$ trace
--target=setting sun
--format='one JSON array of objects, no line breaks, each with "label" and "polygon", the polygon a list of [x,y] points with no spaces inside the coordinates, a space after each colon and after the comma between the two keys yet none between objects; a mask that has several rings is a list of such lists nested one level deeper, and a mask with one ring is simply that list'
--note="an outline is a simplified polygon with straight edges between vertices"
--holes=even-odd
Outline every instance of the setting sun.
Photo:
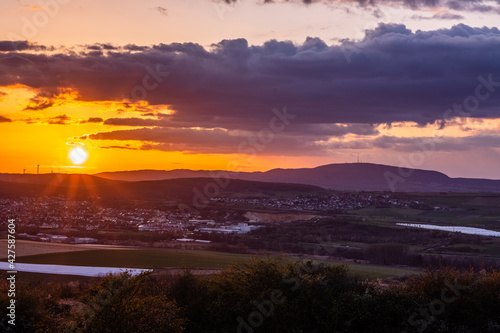
[{"label": "setting sun", "polygon": [[88,154],[86,150],[81,147],[75,147],[70,150],[69,157],[73,164],[78,165],[80,165],[84,163],[88,158]]}]

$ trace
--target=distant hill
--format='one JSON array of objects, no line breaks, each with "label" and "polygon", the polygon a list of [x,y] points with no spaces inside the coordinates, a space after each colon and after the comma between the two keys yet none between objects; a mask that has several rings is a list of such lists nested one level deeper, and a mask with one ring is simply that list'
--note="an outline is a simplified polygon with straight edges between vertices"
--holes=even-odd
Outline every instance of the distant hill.
[{"label": "distant hill", "polygon": [[181,178],[162,180],[129,182],[104,179],[95,176],[85,175],[50,174],[36,175],[0,174],[0,196],[6,197],[27,195],[31,196],[60,195],[68,197],[80,198],[89,197],[100,198],[104,200],[134,200],[157,201],[191,201],[197,198],[207,199],[219,195],[266,197],[324,192],[323,188],[310,185],[283,183],[273,183],[242,180],[216,181],[212,178]]},{"label": "distant hill", "polygon": [[231,181],[223,188],[219,185],[217,191],[241,195],[262,196],[271,196],[286,193],[308,193],[320,191],[324,188],[329,189],[355,191],[388,191],[392,190],[404,192],[500,192],[500,180],[457,178],[451,178],[444,174],[436,171],[409,169],[400,170],[398,167],[366,163],[353,163],[349,164],[332,164],[311,168],[289,169],[275,169],[265,172],[252,172],[230,173],[222,171],[192,170],[146,170],[103,173],[92,175],[44,174],[40,175],[22,174],[0,174],[0,195],[4,196],[29,194],[30,195],[48,195],[53,194],[79,196],[89,196],[106,198],[148,200],[165,200],[192,199],[195,188],[203,192],[206,184],[217,182],[215,178],[223,176],[218,182],[222,184],[228,181],[223,177],[231,177]]},{"label": "distant hill", "polygon": [[178,169],[168,171],[162,170],[147,170],[129,171],[107,172],[99,173],[93,175],[105,179],[127,181],[143,181],[160,180],[182,178],[207,178],[211,177],[211,171],[200,170]]},{"label": "distant hill", "polygon": [[33,184],[60,186],[80,186],[84,185],[93,186],[111,185],[114,181],[106,179],[103,177],[97,177],[92,175],[80,174],[60,174],[56,173],[44,174],[5,174],[0,173],[0,181],[20,183]]},{"label": "distant hill", "polygon": [[227,173],[220,171],[192,170],[179,169],[167,171],[157,170],[145,170],[101,173],[94,175],[102,178],[126,181],[153,180],[183,178],[209,177],[213,175],[228,174],[234,179],[269,182],[305,184],[319,186],[326,188],[339,190],[368,191],[384,191],[419,192],[442,192],[446,191],[459,192],[500,192],[500,180],[457,178],[451,178],[441,172],[415,169],[402,169],[392,166],[367,163],[347,163],[343,164],[332,164],[311,168],[289,169],[275,169],[264,172],[255,172]]}]

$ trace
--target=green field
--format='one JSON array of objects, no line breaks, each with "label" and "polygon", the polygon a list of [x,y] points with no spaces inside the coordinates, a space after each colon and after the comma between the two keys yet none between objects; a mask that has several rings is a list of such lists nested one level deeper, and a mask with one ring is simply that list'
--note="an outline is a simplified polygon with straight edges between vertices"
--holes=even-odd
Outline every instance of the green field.
[{"label": "green field", "polygon": [[[176,251],[154,250],[91,250],[83,252],[52,253],[20,257],[17,259],[17,263],[51,264],[85,266],[114,267],[141,268],[163,269],[168,268],[217,269],[224,269],[235,263],[243,264],[251,262],[252,255],[235,254],[207,251]],[[386,266],[368,265],[349,263],[348,265],[352,272],[357,273],[365,277],[374,278],[386,278],[399,276],[405,274],[414,274],[419,272],[417,271],[403,268],[398,268]],[[337,262],[318,260],[316,262],[327,264],[341,264],[341,262]],[[298,260],[291,257],[290,260]]]},{"label": "green field", "polygon": [[391,226],[398,222],[417,223],[427,223],[439,225],[446,225],[467,226],[483,228],[494,230],[500,230],[500,195],[496,194],[470,193],[452,193],[448,194],[430,193],[408,193],[403,196],[425,203],[431,207],[443,207],[446,209],[426,210],[399,207],[383,208],[368,207],[357,210],[350,210],[349,214],[361,217],[365,220],[361,223],[382,226],[382,225]]},{"label": "green field", "polygon": [[153,250],[91,250],[82,252],[54,253],[20,257],[16,259],[18,263],[53,264],[83,266],[112,267],[143,268],[190,268],[213,269],[223,269],[234,263],[243,263],[250,262],[251,258],[249,255],[245,255],[206,251],[187,251]]},{"label": "green field", "polygon": [[383,279],[401,276],[404,275],[411,275],[420,273],[420,271],[413,269],[409,269],[397,267],[387,266],[374,265],[354,264],[346,264],[352,272],[357,273],[364,277],[371,278],[378,278]]}]

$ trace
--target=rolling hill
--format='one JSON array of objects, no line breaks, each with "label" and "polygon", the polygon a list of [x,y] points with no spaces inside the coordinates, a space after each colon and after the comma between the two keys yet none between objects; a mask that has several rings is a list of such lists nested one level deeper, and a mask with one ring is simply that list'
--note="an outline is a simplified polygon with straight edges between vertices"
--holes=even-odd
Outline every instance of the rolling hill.
[{"label": "rolling hill", "polygon": [[279,195],[287,195],[325,192],[323,188],[311,185],[283,183],[272,183],[255,181],[239,180],[235,179],[230,181],[216,180],[212,178],[182,178],[148,181],[138,181],[130,182],[104,179],[95,176],[85,175],[50,174],[42,175],[24,175],[0,174],[0,197],[25,196],[40,196],[59,195],[68,197],[79,198],[93,197],[105,200],[183,201],[192,201],[196,196],[207,198],[220,195],[242,195],[258,197],[271,197]]},{"label": "rolling hill", "polygon": [[197,191],[203,192],[208,185],[208,191],[216,195],[230,193],[234,194],[260,197],[296,193],[304,194],[328,189],[354,191],[384,191],[417,192],[500,192],[500,180],[457,178],[451,178],[444,174],[436,171],[409,169],[400,170],[398,167],[366,163],[353,163],[349,164],[332,164],[311,168],[289,169],[275,169],[265,172],[249,172],[231,173],[220,171],[192,170],[146,170],[103,173],[94,175],[60,174],[27,175],[21,174],[0,174],[0,196],[17,195],[63,195],[100,197],[104,199],[161,200],[190,200]]},{"label": "rolling hill", "polygon": [[102,178],[125,181],[154,180],[197,177],[209,177],[213,175],[225,174],[234,179],[269,182],[305,184],[338,190],[367,191],[433,192],[442,192],[446,191],[459,192],[500,192],[500,180],[461,178],[452,178],[442,173],[435,171],[412,169],[402,169],[392,166],[367,163],[347,163],[343,164],[332,164],[311,168],[289,169],[274,169],[264,172],[251,172],[229,173],[221,171],[191,170],[180,169],[167,171],[157,170],[145,170],[101,173],[94,175]]}]

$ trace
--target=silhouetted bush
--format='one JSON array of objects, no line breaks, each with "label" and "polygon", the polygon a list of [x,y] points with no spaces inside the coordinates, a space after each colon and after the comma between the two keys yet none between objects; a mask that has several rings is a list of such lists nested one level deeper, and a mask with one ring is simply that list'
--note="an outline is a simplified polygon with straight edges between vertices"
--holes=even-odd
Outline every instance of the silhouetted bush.
[{"label": "silhouetted bush", "polygon": [[[382,282],[363,279],[351,273],[345,265],[326,266],[308,261],[297,262],[283,256],[278,257],[254,258],[248,265],[237,265],[219,273],[208,276],[195,276],[188,270],[176,276],[154,276],[143,274],[133,277],[126,273],[102,278],[96,282],[68,288],[68,284],[17,281],[16,304],[16,324],[12,332],[194,332],[201,333],[224,332],[364,332],[384,333],[409,332],[500,332],[500,271],[491,269],[478,271],[472,269],[463,271],[447,267],[435,268],[418,275]],[[4,275],[0,281],[1,331],[13,328],[6,323],[7,293],[8,286]],[[73,296],[71,300],[61,299]]]}]

